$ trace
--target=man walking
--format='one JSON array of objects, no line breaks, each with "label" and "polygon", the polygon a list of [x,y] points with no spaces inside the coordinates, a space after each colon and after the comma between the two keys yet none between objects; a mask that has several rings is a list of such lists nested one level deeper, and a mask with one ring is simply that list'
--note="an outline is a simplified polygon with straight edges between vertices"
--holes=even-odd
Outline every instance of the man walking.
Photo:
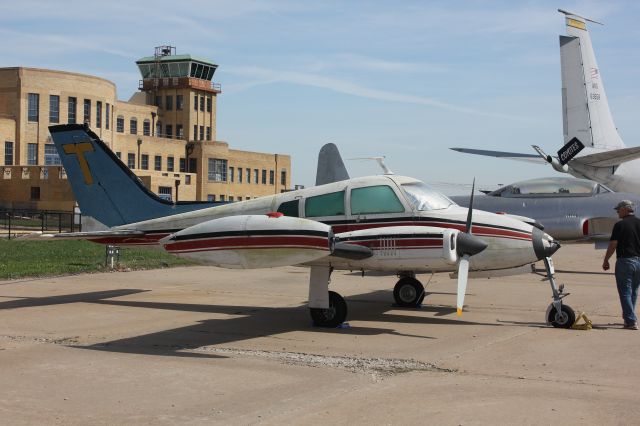
[{"label": "man walking", "polygon": [[615,209],[620,219],[614,226],[602,266],[605,271],[610,269],[609,260],[615,250],[616,256],[615,275],[623,316],[625,329],[638,330],[637,319],[635,312],[637,297],[640,284],[640,220],[634,216],[634,204],[628,200],[623,200],[616,205]]}]

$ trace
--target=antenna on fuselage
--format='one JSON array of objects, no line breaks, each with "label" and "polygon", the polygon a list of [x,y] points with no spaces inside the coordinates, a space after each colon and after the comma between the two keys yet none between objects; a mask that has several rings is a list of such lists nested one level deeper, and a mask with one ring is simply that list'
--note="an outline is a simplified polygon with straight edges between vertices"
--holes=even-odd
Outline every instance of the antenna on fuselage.
[{"label": "antenna on fuselage", "polygon": [[389,169],[385,164],[384,161],[386,157],[382,156],[379,156],[375,157],[362,157],[350,158],[347,160],[375,160],[382,169],[384,175],[394,175],[394,172]]}]

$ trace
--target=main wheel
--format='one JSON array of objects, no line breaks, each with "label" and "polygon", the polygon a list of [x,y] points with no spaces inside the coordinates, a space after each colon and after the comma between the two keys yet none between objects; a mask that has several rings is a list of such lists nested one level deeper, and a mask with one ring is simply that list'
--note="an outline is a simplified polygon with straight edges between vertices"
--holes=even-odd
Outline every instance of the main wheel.
[{"label": "main wheel", "polygon": [[335,292],[329,291],[329,309],[317,308],[310,308],[310,314],[315,326],[331,328],[337,327],[345,321],[347,314],[347,306],[346,302],[342,296]]},{"label": "main wheel", "polygon": [[425,296],[424,287],[417,279],[410,277],[403,277],[395,284],[393,295],[396,304],[401,307],[415,307],[421,304]]},{"label": "main wheel", "polygon": [[547,320],[553,327],[560,328],[571,328],[575,321],[575,313],[573,309],[567,305],[563,304],[561,306],[561,312],[558,313],[555,307],[556,306],[552,306],[549,312]]}]

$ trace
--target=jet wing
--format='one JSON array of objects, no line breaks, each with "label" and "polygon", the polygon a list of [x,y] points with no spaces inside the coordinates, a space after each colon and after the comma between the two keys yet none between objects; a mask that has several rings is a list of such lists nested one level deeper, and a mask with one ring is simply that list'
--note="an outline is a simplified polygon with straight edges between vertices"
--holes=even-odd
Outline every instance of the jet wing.
[{"label": "jet wing", "polygon": [[640,158],[640,147],[633,147],[629,148],[625,148],[591,154],[586,155],[573,158],[570,163],[574,162],[594,167],[613,167],[625,162]]},{"label": "jet wing", "polygon": [[459,152],[478,155],[495,157],[498,158],[514,160],[540,164],[544,164],[547,162],[543,158],[538,155],[534,154],[515,153],[511,152],[498,151],[484,150],[464,148],[449,148],[452,150]]}]

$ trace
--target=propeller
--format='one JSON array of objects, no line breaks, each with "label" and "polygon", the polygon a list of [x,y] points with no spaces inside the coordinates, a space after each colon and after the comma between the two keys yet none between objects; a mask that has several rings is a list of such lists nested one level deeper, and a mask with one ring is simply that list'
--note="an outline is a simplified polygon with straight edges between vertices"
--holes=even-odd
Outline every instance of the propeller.
[{"label": "propeller", "polygon": [[465,233],[458,233],[456,248],[458,253],[461,257],[458,267],[457,307],[457,315],[461,317],[468,279],[469,259],[473,255],[477,254],[486,249],[487,244],[479,238],[472,235],[472,224],[473,204],[475,184],[475,179],[474,177],[472,188],[467,217]]}]

